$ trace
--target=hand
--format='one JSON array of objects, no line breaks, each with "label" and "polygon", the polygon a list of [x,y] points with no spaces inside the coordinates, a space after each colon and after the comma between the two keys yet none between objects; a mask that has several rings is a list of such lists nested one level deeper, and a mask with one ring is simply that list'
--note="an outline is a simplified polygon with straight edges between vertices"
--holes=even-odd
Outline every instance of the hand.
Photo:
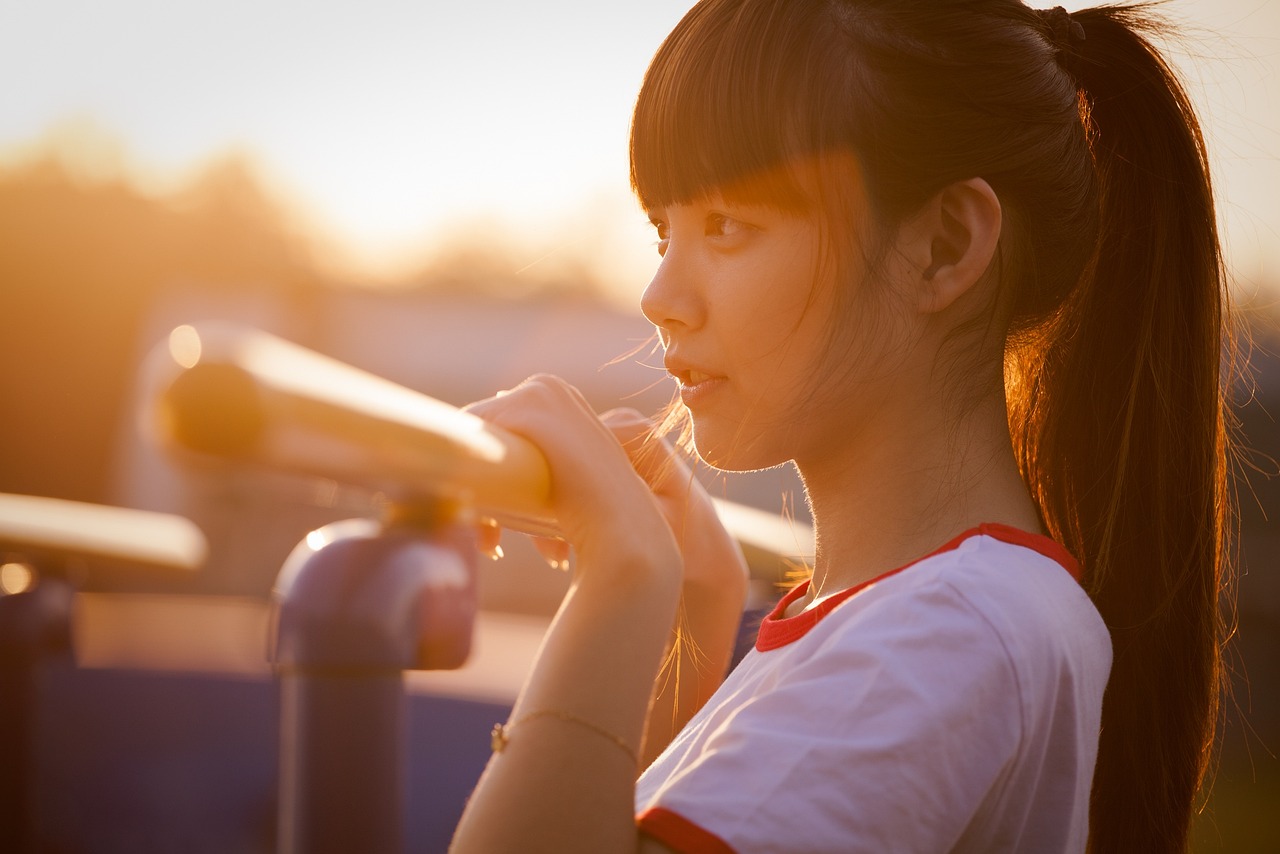
[{"label": "hand", "polygon": [[[638,850],[634,818],[636,769],[619,751],[601,747],[601,731],[633,753],[647,739],[646,720],[680,602],[682,569],[680,554],[657,497],[638,473],[613,431],[594,414],[578,392],[554,377],[533,377],[510,392],[472,406],[470,411],[534,443],[545,456],[551,476],[550,508],[577,556],[573,584],[543,639],[538,655],[513,710],[513,733],[507,748],[490,762],[468,802],[453,843],[459,851],[525,850]],[[559,722],[545,711],[567,715],[588,725]]]},{"label": "hand", "polygon": [[630,409],[615,409],[604,414],[601,419],[625,449],[634,467],[651,489],[679,547],[683,558],[685,587],[707,590],[728,601],[745,599],[749,570],[740,548],[721,523],[710,496],[682,458],[678,456],[667,442],[653,435],[653,424],[640,413]]},{"label": "hand", "polygon": [[[551,476],[550,503],[568,545],[577,550],[580,566],[583,557],[598,555],[617,564],[643,555],[649,563],[665,565],[667,571],[680,571],[679,554],[656,497],[637,473],[612,430],[601,421],[576,389],[556,377],[536,374],[513,389],[467,407],[470,412],[532,442],[546,457]],[[496,530],[481,528],[481,547],[496,545]],[[556,545],[540,544],[544,552],[567,558],[564,545]]]}]

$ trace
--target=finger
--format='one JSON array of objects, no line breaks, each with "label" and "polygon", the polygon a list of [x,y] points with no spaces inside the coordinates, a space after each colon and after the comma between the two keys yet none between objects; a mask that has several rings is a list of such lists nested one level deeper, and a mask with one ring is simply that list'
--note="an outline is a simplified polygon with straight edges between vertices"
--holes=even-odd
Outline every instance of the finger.
[{"label": "finger", "polygon": [[534,547],[552,567],[562,570],[567,570],[570,551],[569,544],[564,540],[557,538],[531,537]]},{"label": "finger", "polygon": [[654,422],[636,410],[628,408],[615,408],[607,411],[600,416],[602,420],[620,429],[633,428],[637,433],[644,432],[652,432]]},{"label": "finger", "polygon": [[477,533],[477,547],[480,552],[494,560],[502,558],[504,554],[500,543],[501,537],[501,529],[495,519],[485,517],[479,520],[476,525]]},{"label": "finger", "polygon": [[616,409],[605,413],[601,418],[626,450],[636,470],[654,491],[666,491],[677,485],[686,484],[692,476],[690,470],[667,441],[655,435],[653,423],[638,412],[628,409]]},{"label": "finger", "polygon": [[642,451],[647,444],[660,441],[654,435],[654,425],[650,420],[634,410],[626,409],[614,409],[606,412],[600,416],[600,420],[606,425],[614,436],[632,457]]},{"label": "finger", "polygon": [[460,407],[461,410],[484,418],[485,411],[491,409],[503,398],[510,394],[512,390],[498,390],[495,394],[490,397],[475,401]]},{"label": "finger", "polygon": [[599,421],[593,409],[577,389],[559,377],[547,374],[534,374],[511,389],[498,392],[492,397],[469,404],[464,410],[498,426],[532,438],[555,424],[547,422],[548,414],[557,419],[567,412],[577,411],[591,421]]}]

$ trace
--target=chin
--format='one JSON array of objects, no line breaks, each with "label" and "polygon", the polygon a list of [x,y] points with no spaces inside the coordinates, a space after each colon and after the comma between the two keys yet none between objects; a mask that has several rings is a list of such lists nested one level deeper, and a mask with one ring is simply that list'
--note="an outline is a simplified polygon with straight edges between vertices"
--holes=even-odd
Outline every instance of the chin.
[{"label": "chin", "polygon": [[724,434],[719,431],[699,428],[695,421],[693,432],[693,445],[699,459],[708,466],[724,472],[748,472],[774,468],[790,461],[791,456],[778,449],[767,447],[761,436],[745,437],[737,430]]}]

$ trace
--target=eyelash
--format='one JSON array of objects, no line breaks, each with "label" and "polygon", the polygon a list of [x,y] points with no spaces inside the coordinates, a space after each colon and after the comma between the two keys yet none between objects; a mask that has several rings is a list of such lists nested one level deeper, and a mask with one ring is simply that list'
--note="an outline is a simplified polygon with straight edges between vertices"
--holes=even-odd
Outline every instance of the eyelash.
[{"label": "eyelash", "polygon": [[651,217],[650,222],[657,232],[658,239],[655,244],[660,256],[665,255],[667,241],[669,240],[669,225],[664,221]]}]

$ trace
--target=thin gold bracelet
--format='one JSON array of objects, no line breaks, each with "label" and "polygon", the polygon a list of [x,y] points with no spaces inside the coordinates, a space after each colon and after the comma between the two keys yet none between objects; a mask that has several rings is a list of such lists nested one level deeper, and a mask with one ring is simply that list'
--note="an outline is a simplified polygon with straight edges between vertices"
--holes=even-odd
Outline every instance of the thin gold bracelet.
[{"label": "thin gold bracelet", "polygon": [[558,710],[538,710],[525,715],[513,722],[505,724],[495,724],[491,732],[491,748],[494,753],[501,753],[510,741],[510,733],[519,725],[539,717],[551,717],[566,722],[577,724],[607,739],[627,754],[635,764],[639,764],[638,753],[624,739],[592,722],[572,714]]}]

